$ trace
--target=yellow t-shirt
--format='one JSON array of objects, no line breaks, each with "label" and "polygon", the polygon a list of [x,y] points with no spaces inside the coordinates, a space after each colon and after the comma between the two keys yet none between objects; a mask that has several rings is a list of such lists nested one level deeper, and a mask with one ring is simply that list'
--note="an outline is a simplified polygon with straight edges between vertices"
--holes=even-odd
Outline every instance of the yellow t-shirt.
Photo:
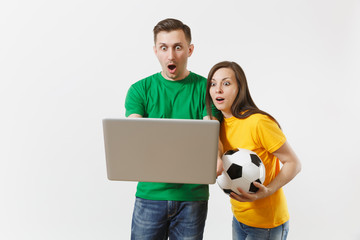
[{"label": "yellow t-shirt", "polygon": [[[265,186],[271,182],[280,171],[280,164],[279,159],[275,157],[272,153],[277,150],[285,143],[286,139],[283,133],[276,123],[269,117],[265,115],[257,113],[250,116],[244,119],[239,119],[235,117],[224,119],[221,125],[220,135],[225,151],[237,148],[244,148],[255,152],[262,160],[266,169],[266,178],[264,184]],[[241,202],[231,199],[232,211],[236,219],[240,222],[249,226],[260,228],[271,228],[279,226],[289,220],[289,215],[285,196],[282,188],[270,196],[253,202]]]}]

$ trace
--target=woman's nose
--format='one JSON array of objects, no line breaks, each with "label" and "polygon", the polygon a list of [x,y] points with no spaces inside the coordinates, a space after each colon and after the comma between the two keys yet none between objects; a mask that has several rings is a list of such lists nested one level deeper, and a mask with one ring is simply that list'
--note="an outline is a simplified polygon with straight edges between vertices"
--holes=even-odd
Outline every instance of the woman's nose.
[{"label": "woman's nose", "polygon": [[222,91],[222,89],[219,85],[215,90],[216,93],[221,93]]}]

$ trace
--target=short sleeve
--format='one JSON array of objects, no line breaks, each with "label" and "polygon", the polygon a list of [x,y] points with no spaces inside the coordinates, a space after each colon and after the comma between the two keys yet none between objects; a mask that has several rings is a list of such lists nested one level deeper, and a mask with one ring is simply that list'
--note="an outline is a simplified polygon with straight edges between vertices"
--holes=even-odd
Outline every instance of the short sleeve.
[{"label": "short sleeve", "polygon": [[262,115],[264,116],[258,121],[257,126],[257,132],[258,140],[261,144],[268,152],[272,153],[279,149],[286,141],[286,138],[282,131],[275,121],[270,118],[270,117]]},{"label": "short sleeve", "polygon": [[145,112],[145,100],[143,94],[141,94],[141,90],[137,85],[133,84],[129,89],[125,100],[125,104],[126,114],[125,112],[126,117],[127,117],[132,114],[138,114],[142,116],[144,116]]}]

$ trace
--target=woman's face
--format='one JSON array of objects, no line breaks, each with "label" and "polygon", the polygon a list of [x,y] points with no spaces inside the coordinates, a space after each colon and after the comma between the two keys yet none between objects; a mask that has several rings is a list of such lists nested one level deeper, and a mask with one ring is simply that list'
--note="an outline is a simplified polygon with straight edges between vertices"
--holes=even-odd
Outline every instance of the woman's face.
[{"label": "woman's face", "polygon": [[210,87],[209,92],[213,102],[217,109],[221,111],[226,119],[233,116],[231,112],[231,107],[239,91],[237,82],[235,76],[235,74],[233,70],[229,68],[219,68],[214,74],[212,78]]}]

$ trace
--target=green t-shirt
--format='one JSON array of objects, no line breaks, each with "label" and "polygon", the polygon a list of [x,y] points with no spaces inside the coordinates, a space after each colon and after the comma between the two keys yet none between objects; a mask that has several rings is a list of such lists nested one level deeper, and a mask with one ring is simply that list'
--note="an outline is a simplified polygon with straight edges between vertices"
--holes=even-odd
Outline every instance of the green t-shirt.
[{"label": "green t-shirt", "polygon": [[[206,88],[206,78],[191,72],[185,79],[177,81],[166,80],[160,72],[139,81],[132,85],[128,91],[125,102],[126,116],[133,114],[138,114],[148,118],[163,118],[186,119],[202,119],[206,114],[205,98]],[[209,192],[208,185],[198,184],[185,184],[163,183],[139,182],[137,188],[136,196],[141,198],[153,200],[195,201],[206,200],[209,198]]]}]

